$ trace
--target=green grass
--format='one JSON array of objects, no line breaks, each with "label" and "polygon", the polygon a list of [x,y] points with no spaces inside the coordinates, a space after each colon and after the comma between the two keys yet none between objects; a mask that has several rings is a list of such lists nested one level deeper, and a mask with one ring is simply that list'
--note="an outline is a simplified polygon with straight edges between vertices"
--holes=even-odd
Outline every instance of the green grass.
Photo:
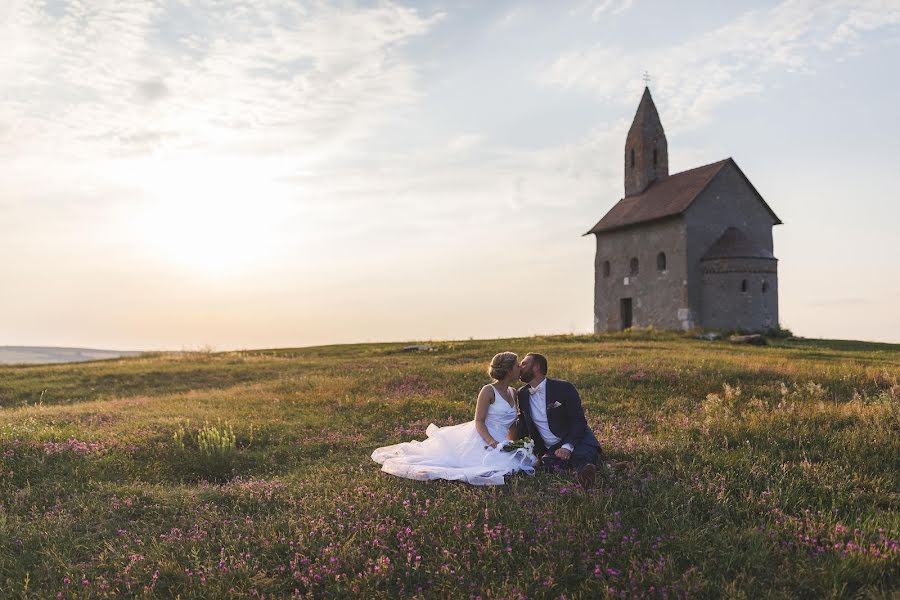
[{"label": "green grass", "polygon": [[[245,352],[160,355],[72,365],[0,367],[0,598],[136,596],[160,597],[462,597],[502,598],[695,597],[759,598],[898,597],[900,580],[900,345],[818,340],[775,340],[767,347],[742,347],[670,334],[646,333],[433,343],[435,352],[402,353],[398,343]],[[504,486],[483,489],[451,482],[413,482],[384,475],[368,456],[376,446],[422,437],[426,425],[469,421],[491,355],[503,350],[546,353],[552,373],[578,385],[591,423],[609,457],[627,466],[610,481],[584,494],[567,475],[513,476]]]}]

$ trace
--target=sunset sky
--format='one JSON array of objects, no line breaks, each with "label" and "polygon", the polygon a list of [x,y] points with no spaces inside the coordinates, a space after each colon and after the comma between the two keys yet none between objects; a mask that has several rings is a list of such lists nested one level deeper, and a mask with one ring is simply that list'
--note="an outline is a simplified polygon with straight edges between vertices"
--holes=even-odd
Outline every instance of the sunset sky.
[{"label": "sunset sky", "polygon": [[241,348],[584,332],[592,330],[594,239],[582,236],[622,195],[623,141],[642,91],[644,69],[667,134],[671,173],[732,156],[783,221],[775,230],[782,325],[803,336],[900,342],[900,199],[897,176],[900,159],[900,1],[683,2],[612,0],[561,2],[304,2],[292,0],[0,0],[0,345],[53,345],[124,349]]}]

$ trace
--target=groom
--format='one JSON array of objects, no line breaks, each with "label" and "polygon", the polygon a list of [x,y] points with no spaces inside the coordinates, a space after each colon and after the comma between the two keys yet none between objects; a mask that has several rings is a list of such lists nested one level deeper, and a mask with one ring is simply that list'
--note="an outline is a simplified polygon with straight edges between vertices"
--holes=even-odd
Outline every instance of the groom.
[{"label": "groom", "polygon": [[518,390],[519,408],[529,436],[535,441],[535,452],[544,468],[551,471],[575,469],[577,482],[585,489],[589,489],[594,483],[601,450],[600,444],[587,423],[579,394],[573,385],[567,381],[547,378],[548,367],[547,360],[542,354],[528,353],[522,361],[520,379],[527,384]]}]

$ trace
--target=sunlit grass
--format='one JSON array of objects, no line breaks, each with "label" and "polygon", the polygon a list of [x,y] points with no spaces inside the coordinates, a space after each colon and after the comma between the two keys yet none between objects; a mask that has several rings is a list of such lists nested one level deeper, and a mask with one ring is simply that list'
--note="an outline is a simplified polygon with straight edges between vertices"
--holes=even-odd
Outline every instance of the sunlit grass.
[{"label": "sunlit grass", "polygon": [[[435,343],[436,352],[402,354],[400,345],[361,345],[245,352],[161,355],[74,365],[0,368],[0,597],[286,597],[568,597],[892,597],[900,579],[900,347],[884,344],[777,339],[768,347],[748,348],[660,333]],[[609,457],[624,464],[611,480],[585,495],[565,476],[515,476],[500,488],[477,488],[457,483],[407,481],[384,475],[368,457],[374,447],[421,437],[428,423],[448,424],[470,419],[489,356],[502,350],[544,352],[551,359],[551,375],[572,380],[581,391],[589,418]]]}]

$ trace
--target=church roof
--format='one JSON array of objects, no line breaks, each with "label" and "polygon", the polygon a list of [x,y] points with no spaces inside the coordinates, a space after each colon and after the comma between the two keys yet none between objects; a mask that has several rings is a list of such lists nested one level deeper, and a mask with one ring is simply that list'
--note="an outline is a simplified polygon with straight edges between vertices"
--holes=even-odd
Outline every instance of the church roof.
[{"label": "church roof", "polygon": [[645,87],[629,131],[639,128],[644,128],[653,129],[657,128],[662,129],[661,121],[656,107],[650,92],[649,87]]},{"label": "church roof", "polygon": [[684,212],[727,163],[733,165],[748,184],[775,220],[776,225],[782,223],[737,166],[733,159],[728,158],[718,162],[677,173],[655,181],[642,193],[623,198],[607,212],[605,216],[589,231],[584,235],[602,233],[629,226],[675,216]]},{"label": "church roof", "polygon": [[710,247],[701,259],[706,260],[730,258],[758,258],[775,259],[774,255],[769,251],[752,240],[742,231],[735,227],[729,227]]}]

